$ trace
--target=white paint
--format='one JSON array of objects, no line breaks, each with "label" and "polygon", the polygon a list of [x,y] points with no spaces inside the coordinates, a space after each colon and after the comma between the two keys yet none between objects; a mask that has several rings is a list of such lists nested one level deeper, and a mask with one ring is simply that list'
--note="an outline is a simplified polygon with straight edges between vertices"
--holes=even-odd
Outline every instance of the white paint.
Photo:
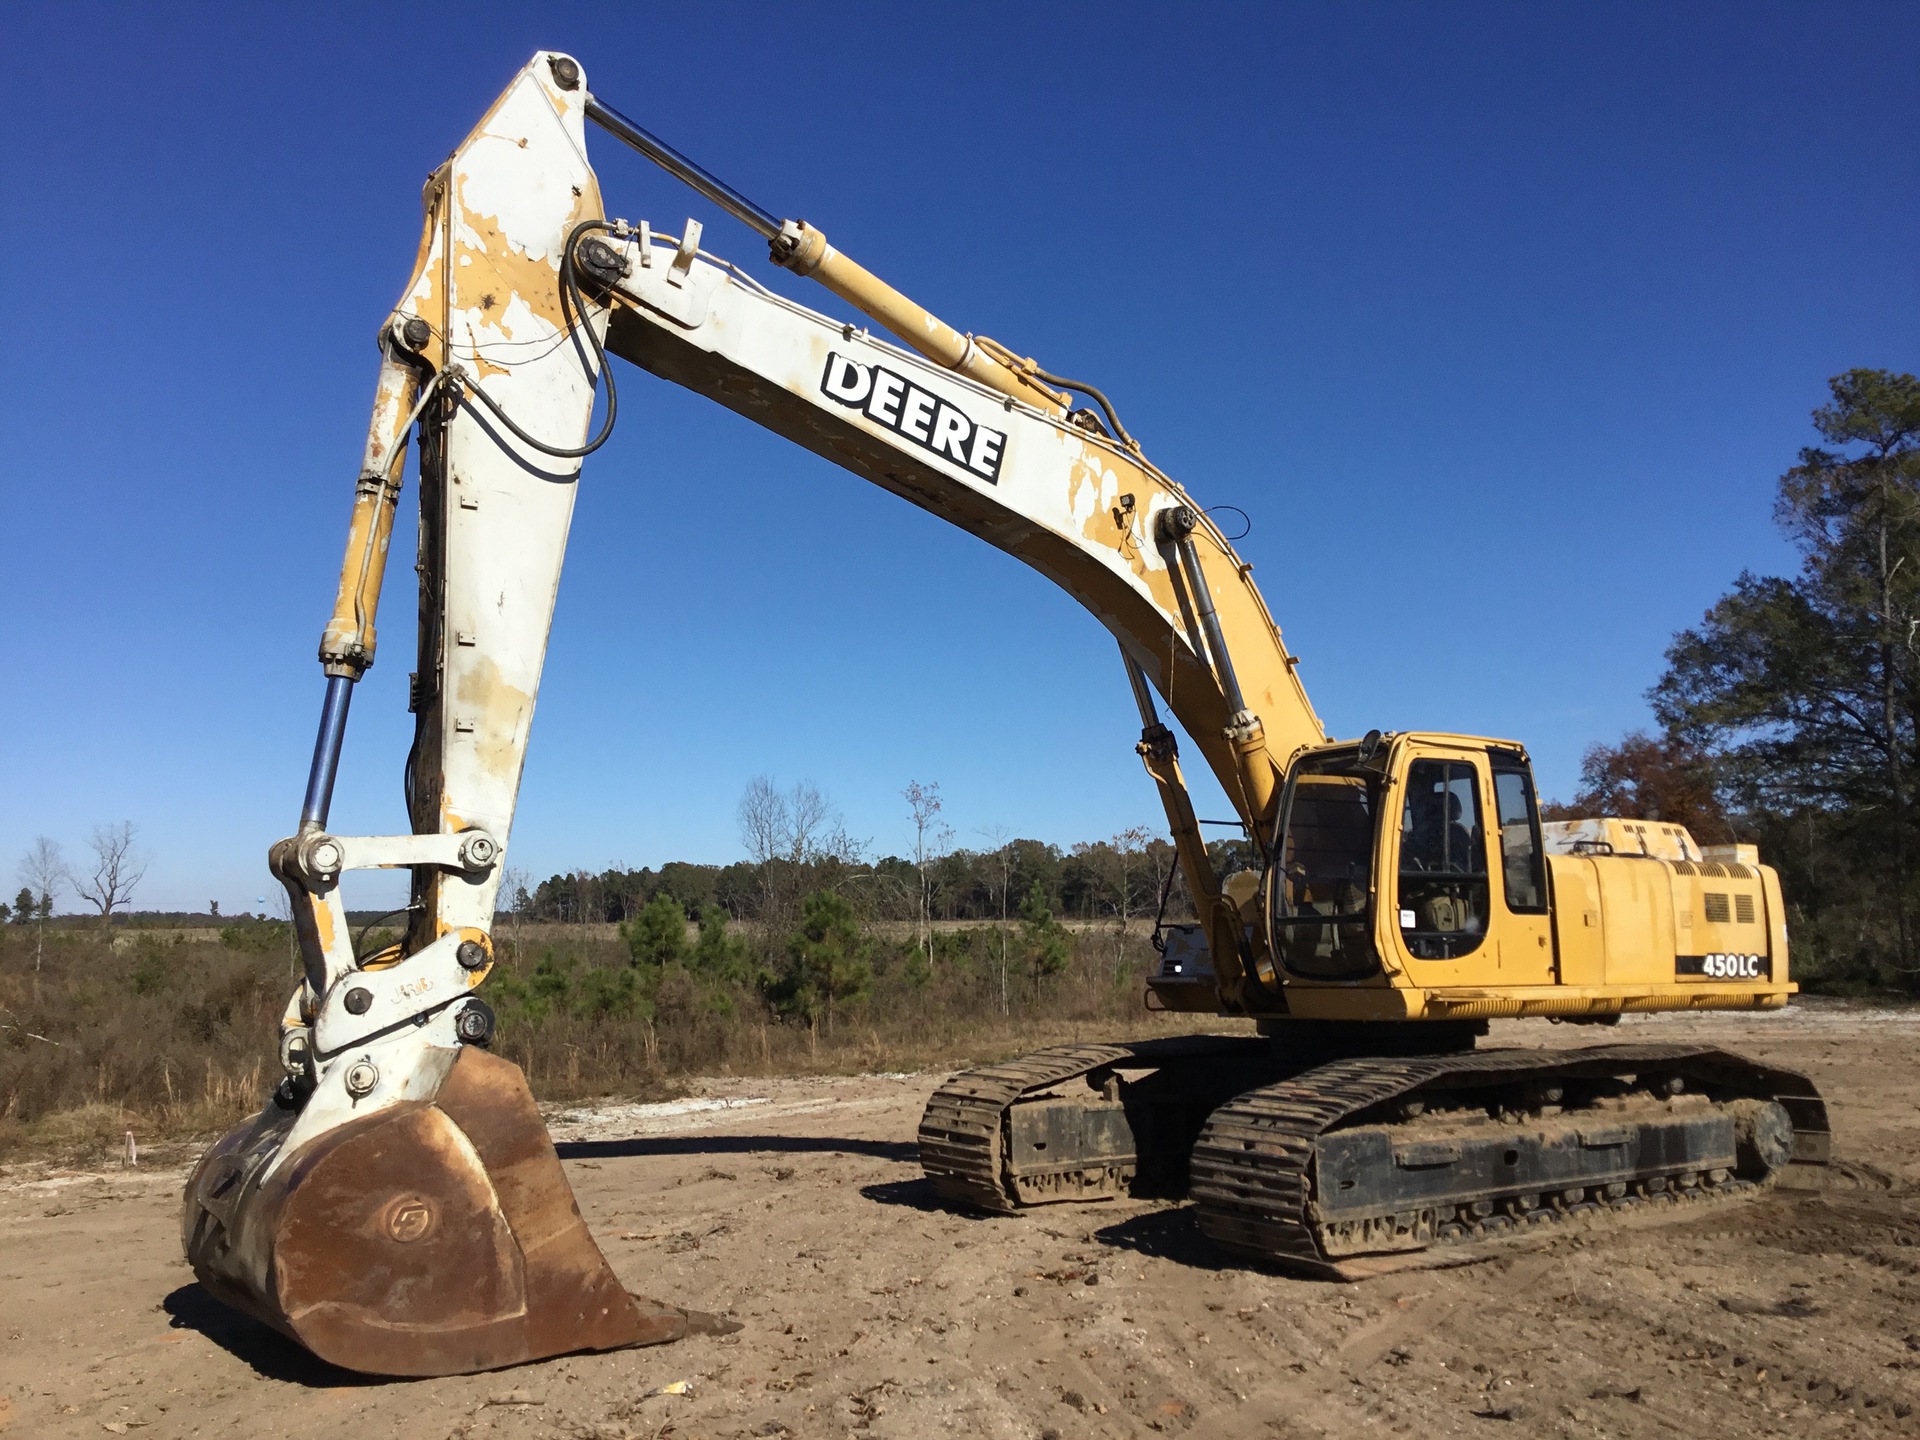
[{"label": "white paint", "polygon": [[[571,188],[580,172],[591,173],[585,159],[583,121],[578,106],[557,112],[535,69],[546,62],[538,57],[516,80],[462,156],[460,197],[468,214],[492,218],[517,251],[559,269],[566,223],[576,201]],[[463,219],[456,219],[455,236],[481,250],[487,248]]]}]

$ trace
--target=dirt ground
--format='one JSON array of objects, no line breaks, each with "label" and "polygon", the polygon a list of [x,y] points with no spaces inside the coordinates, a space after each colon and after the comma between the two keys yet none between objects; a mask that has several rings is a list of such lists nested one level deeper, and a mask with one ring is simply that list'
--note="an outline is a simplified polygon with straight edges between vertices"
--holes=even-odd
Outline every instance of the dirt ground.
[{"label": "dirt ground", "polygon": [[[920,1177],[913,1144],[918,1113],[940,1075],[701,1083],[691,1101],[568,1112],[553,1127],[585,1214],[629,1288],[741,1319],[739,1334],[436,1381],[376,1382],[330,1370],[202,1295],[180,1256],[176,1217],[182,1171],[143,1168],[86,1174],[15,1167],[0,1180],[0,1432],[14,1436],[657,1437],[968,1435],[972,1437],[1478,1435],[1743,1436],[1920,1435],[1920,1156],[1913,1144],[1920,1091],[1920,1013],[1810,1001],[1774,1017],[1633,1018],[1603,1038],[1711,1041],[1810,1072],[1830,1099],[1841,1166],[1832,1186],[1552,1237],[1544,1247],[1458,1268],[1403,1273],[1352,1285],[1302,1281],[1220,1264],[1180,1204],[1060,1206],[1023,1218],[980,1218],[941,1209]],[[1585,1043],[1599,1036],[1540,1025],[1497,1027],[1494,1043]]]}]

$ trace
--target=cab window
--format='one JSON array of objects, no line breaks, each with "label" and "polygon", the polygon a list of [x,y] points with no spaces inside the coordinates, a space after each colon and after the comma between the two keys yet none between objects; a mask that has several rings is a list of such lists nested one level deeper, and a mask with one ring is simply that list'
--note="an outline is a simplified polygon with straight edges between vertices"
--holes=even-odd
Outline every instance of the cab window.
[{"label": "cab window", "polygon": [[1541,846],[1531,779],[1523,761],[1508,767],[1496,755],[1493,773],[1506,901],[1509,911],[1542,913],[1547,909]]},{"label": "cab window", "polygon": [[1280,856],[1269,908],[1273,949],[1290,972],[1318,979],[1353,979],[1373,974],[1378,969],[1371,938],[1373,857],[1381,775],[1347,757],[1304,762],[1289,785]]},{"label": "cab window", "polygon": [[1398,900],[1399,928],[1410,955],[1424,959],[1453,959],[1470,953],[1482,943],[1487,925],[1489,886],[1475,766],[1465,761],[1417,760],[1410,765],[1401,818]]}]

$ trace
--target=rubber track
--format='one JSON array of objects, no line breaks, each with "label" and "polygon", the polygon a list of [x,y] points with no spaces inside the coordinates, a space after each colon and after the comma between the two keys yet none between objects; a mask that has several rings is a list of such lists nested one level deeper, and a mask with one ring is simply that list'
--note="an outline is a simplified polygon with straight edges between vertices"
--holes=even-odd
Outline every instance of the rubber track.
[{"label": "rubber track", "polygon": [[1023,1207],[1014,1199],[1003,1169],[1006,1117],[1019,1098],[1110,1064],[1129,1061],[1144,1065],[1259,1053],[1259,1042],[1243,1037],[1195,1036],[1116,1045],[1067,1045],[1045,1048],[999,1064],[966,1071],[952,1077],[928,1101],[918,1134],[921,1165],[942,1197],[998,1213],[1013,1213]]},{"label": "rubber track", "polygon": [[1343,1059],[1243,1094],[1214,1111],[1192,1153],[1190,1192],[1200,1230],[1223,1248],[1299,1271],[1339,1278],[1343,1267],[1325,1257],[1311,1217],[1311,1163],[1318,1137],[1364,1111],[1441,1079],[1486,1076],[1495,1083],[1508,1076],[1573,1078],[1659,1065],[1713,1077],[1749,1093],[1757,1087],[1783,1102],[1796,1126],[1796,1162],[1825,1164],[1828,1138],[1824,1106],[1811,1082],[1796,1073],[1762,1066],[1725,1051],[1680,1045],[1618,1045],[1559,1052],[1530,1049],[1478,1051],[1434,1057]]}]

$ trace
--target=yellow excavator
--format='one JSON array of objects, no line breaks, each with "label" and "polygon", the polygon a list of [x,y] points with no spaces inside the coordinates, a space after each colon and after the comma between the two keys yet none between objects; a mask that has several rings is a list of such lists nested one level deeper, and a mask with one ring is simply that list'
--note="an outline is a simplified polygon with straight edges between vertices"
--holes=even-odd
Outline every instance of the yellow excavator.
[{"label": "yellow excavator", "polygon": [[[327,687],[298,831],[269,851],[292,905],[305,973],[280,1026],[284,1078],[260,1114],[207,1152],[187,1183],[182,1241],[205,1288],[340,1366],[376,1374],[427,1375],[490,1369],[566,1352],[658,1342],[725,1322],[626,1292],[586,1230],[522,1074],[488,1050],[495,1019],[479,993],[492,965],[495,906],[582,460],[604,442],[617,416],[611,355],[710,398],[1027,562],[1089,609],[1116,639],[1143,725],[1138,751],[1159,791],[1197,922],[1158,926],[1148,1008],[1252,1019],[1256,1033],[1056,1048],[954,1077],[931,1098],[919,1131],[923,1167],[952,1202],[999,1212],[1126,1194],[1187,1194],[1203,1233],[1232,1253],[1309,1274],[1356,1276],[1612,1210],[1710,1203],[1828,1161],[1822,1099],[1804,1077],[1686,1042],[1521,1049],[1476,1046],[1495,1016],[1605,1025],[1633,1012],[1778,1009],[1793,992],[1779,879],[1747,846],[1700,847],[1678,826],[1610,819],[1542,825],[1525,749],[1507,740],[1419,731],[1330,739],[1250,573],[1204,509],[1147,458],[1105,395],[985,337],[954,330],[833,248],[818,229],[762,209],[593,95],[573,57],[534,55],[424,189],[425,222],[411,281],[378,332],[382,362],[337,598],[319,648]],[[405,787],[411,834],[353,837],[328,826],[352,688],[374,661],[376,617],[410,438],[418,427],[418,650]],[[816,281],[879,329],[805,309],[708,252],[693,220],[676,236],[606,215],[585,146],[588,121],[648,156],[768,242],[774,265]],[[1202,841],[1163,704],[1236,806],[1255,863],[1222,878]],[[354,952],[339,885],[349,870],[407,868],[413,896],[406,936],[378,954]]]}]

